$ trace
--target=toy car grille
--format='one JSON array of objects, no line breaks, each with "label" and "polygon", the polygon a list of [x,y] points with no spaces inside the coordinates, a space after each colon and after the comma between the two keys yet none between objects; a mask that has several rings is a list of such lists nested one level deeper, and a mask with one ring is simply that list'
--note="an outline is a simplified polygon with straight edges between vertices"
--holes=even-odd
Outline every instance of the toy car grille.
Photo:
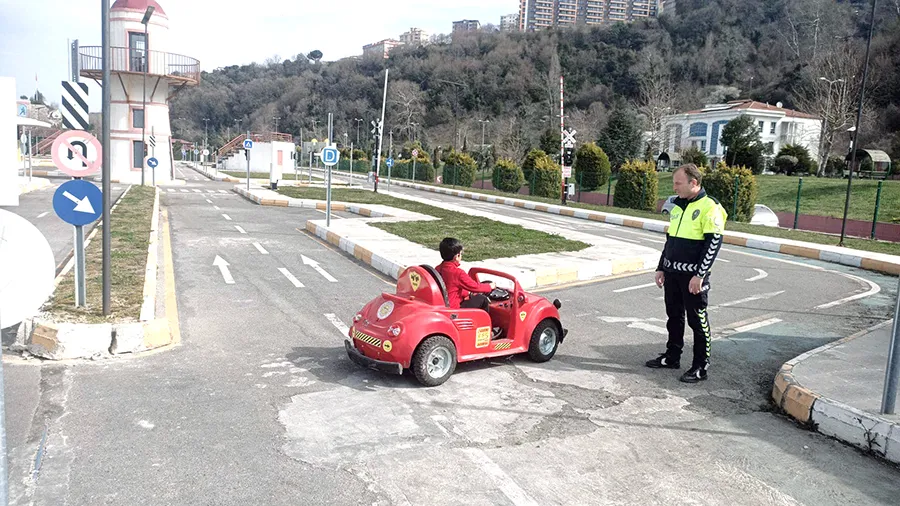
[{"label": "toy car grille", "polygon": [[454,325],[460,330],[471,330],[475,328],[473,320],[469,319],[459,319],[454,321]]},{"label": "toy car grille", "polygon": [[354,338],[376,347],[381,347],[382,343],[381,340],[358,331],[354,329],[353,334]]}]

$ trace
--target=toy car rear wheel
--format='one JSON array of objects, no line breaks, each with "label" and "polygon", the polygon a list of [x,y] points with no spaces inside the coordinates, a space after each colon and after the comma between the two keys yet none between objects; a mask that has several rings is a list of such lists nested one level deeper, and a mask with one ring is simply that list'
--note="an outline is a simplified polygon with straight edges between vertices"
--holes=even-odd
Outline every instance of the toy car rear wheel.
[{"label": "toy car rear wheel", "polygon": [[529,345],[528,353],[530,358],[536,362],[545,362],[551,359],[555,354],[558,348],[559,342],[559,328],[553,320],[549,319],[544,319],[534,329]]},{"label": "toy car rear wheel", "polygon": [[456,350],[452,341],[444,336],[432,336],[421,343],[414,354],[411,363],[411,369],[420,383],[426,386],[437,386],[445,382],[454,372],[457,362]]}]

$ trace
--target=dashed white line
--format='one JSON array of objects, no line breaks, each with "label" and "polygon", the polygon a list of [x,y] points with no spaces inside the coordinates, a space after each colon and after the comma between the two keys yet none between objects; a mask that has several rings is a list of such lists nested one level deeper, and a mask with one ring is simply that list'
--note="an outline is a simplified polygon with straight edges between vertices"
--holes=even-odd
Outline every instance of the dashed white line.
[{"label": "dashed white line", "polygon": [[345,324],[334,314],[324,314],[325,317],[338,329],[342,336],[348,339],[349,331],[349,327]]},{"label": "dashed white line", "polygon": [[768,326],[783,321],[778,318],[771,318],[762,321],[737,327],[733,329],[733,333],[737,333],[746,332]]},{"label": "dashed white line", "polygon": [[176,190],[172,188],[167,189],[167,192],[172,193],[172,192],[176,192]]},{"label": "dashed white line", "polygon": [[223,193],[227,194],[229,192],[226,190],[220,190],[222,189],[218,190],[220,192],[218,193]]},{"label": "dashed white line", "polygon": [[279,268],[278,270],[297,288],[303,288],[304,286],[296,277],[285,268]]},{"label": "dashed white line", "polygon": [[193,192],[198,193],[202,193],[202,191],[198,189],[193,189]]},{"label": "dashed white line", "polygon": [[184,189],[179,190],[183,193],[190,193],[189,190],[185,189]]},{"label": "dashed white line", "polygon": [[38,220],[40,218],[42,218],[49,214],[49,211],[45,211],[37,216]]},{"label": "dashed white line", "polygon": [[783,290],[779,291],[755,295],[741,299],[720,304],[709,307],[712,309],[722,307],[729,307],[748,302],[772,298],[786,292]]},{"label": "dashed white line", "polygon": [[214,203],[209,199],[206,199],[206,202],[210,204]]},{"label": "dashed white line", "polygon": [[478,448],[466,448],[461,450],[490,477],[498,487],[503,494],[516,506],[536,506],[539,504],[533,499],[520,487],[515,482],[512,477],[505,473],[502,468],[493,461],[490,458],[484,451]]},{"label": "dashed white line", "polygon": [[217,210],[221,210],[219,206],[214,206],[214,209]]},{"label": "dashed white line", "polygon": [[242,234],[247,234],[247,232],[241,227],[237,225],[235,225],[235,228]]},{"label": "dashed white line", "polygon": [[638,244],[640,244],[640,241],[631,239],[624,238],[617,236],[607,234],[606,237],[614,239],[628,242]]},{"label": "dashed white line", "polygon": [[225,220],[230,221],[232,221],[232,219],[228,214],[224,214],[223,212],[222,216]]},{"label": "dashed white line", "polygon": [[253,244],[256,248],[261,254],[267,255],[269,254],[267,250],[266,250],[261,246],[259,242],[254,242]]},{"label": "dashed white line", "polygon": [[754,269],[758,274],[759,275],[749,278],[745,279],[745,281],[750,282],[758,281],[767,277],[768,273],[762,269],[754,268]]},{"label": "dashed white line", "polygon": [[655,281],[654,283],[650,283],[634,286],[613,290],[613,293],[620,293],[635,290],[649,287],[656,286],[656,285]]}]

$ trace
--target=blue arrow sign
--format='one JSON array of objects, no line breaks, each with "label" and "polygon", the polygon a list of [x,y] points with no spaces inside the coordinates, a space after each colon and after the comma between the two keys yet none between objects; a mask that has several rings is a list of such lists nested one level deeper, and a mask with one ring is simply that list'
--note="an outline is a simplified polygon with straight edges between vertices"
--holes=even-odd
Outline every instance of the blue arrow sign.
[{"label": "blue arrow sign", "polygon": [[56,190],[52,202],[54,211],[64,221],[76,226],[81,226],[91,223],[100,218],[102,211],[102,191],[93,184],[82,180],[72,180],[63,184]]},{"label": "blue arrow sign", "polygon": [[153,157],[152,157],[147,160],[147,165],[151,168],[155,168],[157,167],[159,163],[157,159]]},{"label": "blue arrow sign", "polygon": [[321,154],[322,162],[327,166],[333,166],[337,164],[340,157],[340,153],[338,149],[332,146],[323,148]]},{"label": "blue arrow sign", "polygon": [[253,141],[249,139],[247,139],[243,141],[243,145],[244,149],[252,149],[253,147]]},{"label": "blue arrow sign", "polygon": [[394,162],[393,158],[387,158],[386,160],[386,164],[389,168],[393,166]]}]

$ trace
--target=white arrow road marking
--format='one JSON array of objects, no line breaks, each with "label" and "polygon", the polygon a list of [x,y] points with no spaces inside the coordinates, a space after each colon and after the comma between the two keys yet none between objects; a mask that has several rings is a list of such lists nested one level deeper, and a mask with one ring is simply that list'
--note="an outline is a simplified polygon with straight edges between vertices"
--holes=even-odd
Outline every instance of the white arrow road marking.
[{"label": "white arrow road marking", "polygon": [[308,265],[321,274],[327,280],[331,282],[338,282],[338,280],[333,277],[320,266],[318,262],[307,257],[305,255],[301,255],[302,259],[304,265]]},{"label": "white arrow road marking", "polygon": [[344,338],[349,339],[349,327],[345,324],[334,314],[323,314],[339,331]]},{"label": "white arrow road marking", "polygon": [[754,269],[758,274],[758,275],[747,279],[744,281],[750,282],[757,281],[765,278],[768,276],[767,272],[761,269],[755,268]]},{"label": "white arrow road marking", "polygon": [[235,225],[235,228],[242,234],[247,234],[247,232],[241,227],[237,225]]},{"label": "white arrow road marking", "polygon": [[720,304],[714,306],[710,306],[710,309],[733,306],[747,302],[772,298],[785,292],[784,290],[780,290],[782,291],[773,292],[751,296],[746,298]]},{"label": "white arrow road marking", "polygon": [[259,242],[254,242],[253,244],[260,253],[265,255],[269,254],[267,250],[266,250],[261,246]]},{"label": "white arrow road marking", "polygon": [[37,216],[38,219],[41,218],[45,217],[50,212],[44,212]]},{"label": "white arrow road marking", "polygon": [[230,272],[228,267],[229,263],[217,255],[214,261],[213,265],[219,268],[222,275],[226,284],[234,284],[235,282]]},{"label": "white arrow road marking", "polygon": [[298,279],[285,268],[279,268],[278,270],[297,288],[303,288],[304,286]]},{"label": "white arrow road marking", "polygon": [[607,323],[628,323],[627,327],[643,330],[660,334],[667,335],[668,333],[667,329],[658,325],[654,325],[649,322],[662,322],[665,321],[657,318],[617,317],[600,317],[601,320]]},{"label": "white arrow road marking", "polygon": [[489,476],[502,493],[516,506],[536,506],[539,504],[533,499],[498,465],[482,450],[478,448],[467,448],[462,451]]},{"label": "white arrow road marking", "polygon": [[650,283],[634,286],[613,290],[613,293],[620,293],[635,290],[649,287],[656,286],[655,282],[651,283]]},{"label": "white arrow road marking", "polygon": [[231,217],[230,216],[226,214],[222,214],[223,218],[228,221],[232,221]]},{"label": "white arrow road marking", "polygon": [[851,296],[835,301],[817,306],[816,309],[825,309],[849,302],[867,297],[879,293],[881,288],[878,284],[860,277],[836,271],[833,271],[845,277],[856,280],[867,285],[871,288],[866,292]]},{"label": "white arrow road marking", "polygon": [[94,214],[95,212],[88,198],[79,199],[67,191],[64,191],[63,196],[76,204],[74,211],[90,214]]}]

